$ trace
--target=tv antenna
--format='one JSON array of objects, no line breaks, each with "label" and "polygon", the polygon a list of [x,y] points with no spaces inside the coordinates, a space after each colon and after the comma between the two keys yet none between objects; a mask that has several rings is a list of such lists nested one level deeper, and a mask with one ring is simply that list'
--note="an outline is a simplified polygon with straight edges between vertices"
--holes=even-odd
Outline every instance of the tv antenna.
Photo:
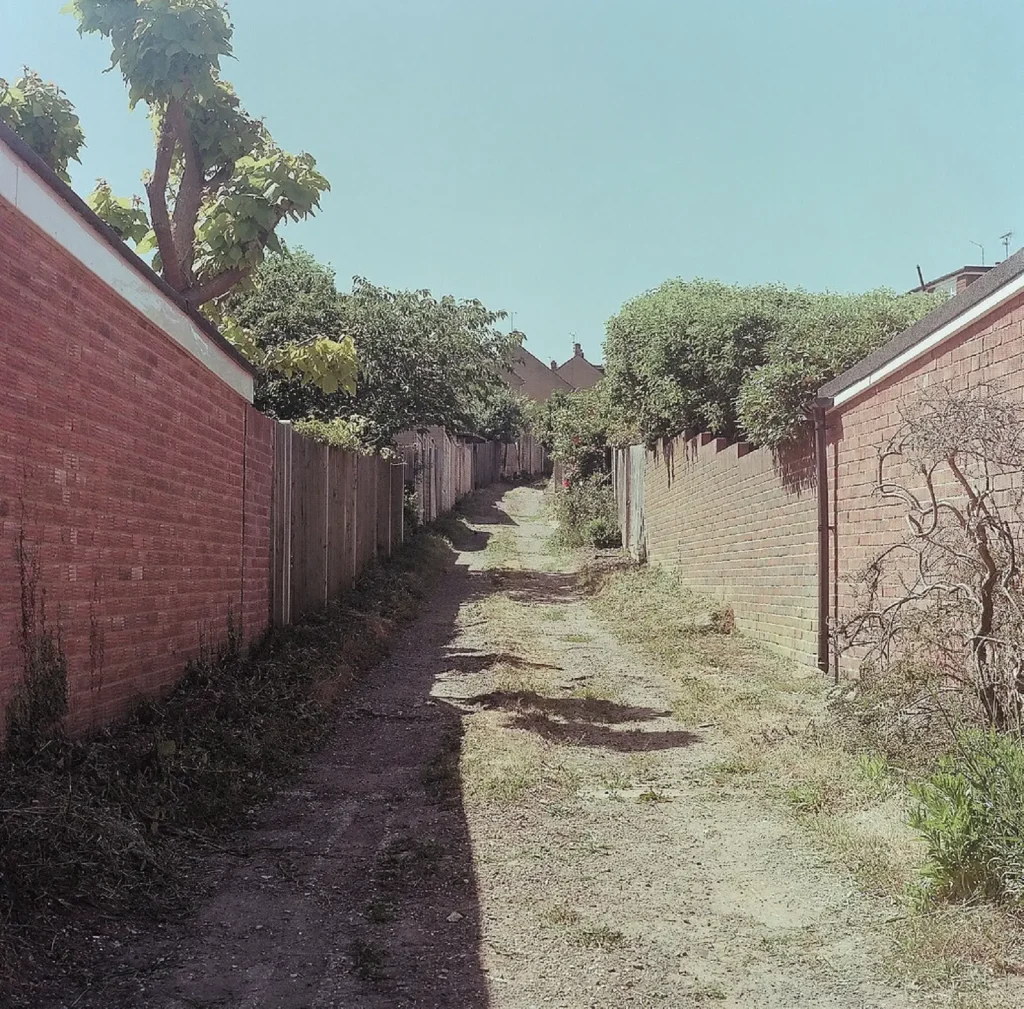
[{"label": "tv antenna", "polygon": [[980,243],[972,241],[969,243],[972,244],[979,248],[981,252],[981,266],[985,266],[985,257],[984,246]]},{"label": "tv antenna", "polygon": [[1003,244],[1004,248],[1004,254],[1005,258],[1009,258],[1009,251],[1010,241],[1013,235],[1011,230],[1000,236],[1000,240]]}]

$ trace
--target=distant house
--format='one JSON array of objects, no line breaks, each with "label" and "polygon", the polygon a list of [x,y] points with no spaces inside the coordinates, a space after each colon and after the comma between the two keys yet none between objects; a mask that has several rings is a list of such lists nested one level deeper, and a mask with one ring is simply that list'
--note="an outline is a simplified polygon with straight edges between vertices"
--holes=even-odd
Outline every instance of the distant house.
[{"label": "distant house", "polygon": [[593,364],[586,359],[579,343],[574,343],[574,356],[559,367],[552,361],[552,369],[575,389],[580,390],[592,388],[604,375],[604,368]]},{"label": "distant house", "polygon": [[548,367],[523,347],[517,350],[510,370],[503,375],[504,380],[514,390],[539,403],[546,402],[554,391],[566,393],[573,391],[574,387],[553,369]]},{"label": "distant house", "polygon": [[513,389],[538,402],[546,402],[553,392],[569,392],[592,388],[604,375],[603,368],[593,365],[584,357],[581,345],[576,343],[573,357],[560,366],[554,361],[548,366],[524,348],[518,348],[511,369],[502,376],[506,383]]},{"label": "distant house", "polygon": [[954,296],[962,293],[969,286],[993,268],[989,266],[964,266],[928,282],[924,282],[912,291],[932,293],[939,291]]}]

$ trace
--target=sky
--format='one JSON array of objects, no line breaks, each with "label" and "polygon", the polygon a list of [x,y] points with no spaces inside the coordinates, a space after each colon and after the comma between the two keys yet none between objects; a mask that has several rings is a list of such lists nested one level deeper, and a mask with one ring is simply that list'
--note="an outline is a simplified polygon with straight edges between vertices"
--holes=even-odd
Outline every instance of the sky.
[{"label": "sky", "polygon": [[[605,323],[624,302],[670,278],[712,278],[735,283],[777,282],[813,290],[909,289],[919,263],[927,280],[969,263],[1003,259],[1002,233],[1014,230],[1010,251],[1024,245],[1022,97],[1024,93],[1024,4],[1016,0],[456,0],[232,0],[236,57],[224,69],[251,114],[264,118],[279,145],[312,153],[333,187],[316,219],[285,227],[281,236],[335,268],[342,290],[356,274],[387,286],[453,294],[511,312],[536,356],[565,360],[578,340],[591,360],[601,360]],[[88,145],[71,176],[80,194],[105,177],[121,196],[141,191],[139,176],[152,162],[152,139],[142,109],[130,115],[121,76],[107,72],[109,48],[98,38],[80,39],[60,0],[0,0],[0,77],[13,77],[26,64],[62,86],[79,110]]]}]

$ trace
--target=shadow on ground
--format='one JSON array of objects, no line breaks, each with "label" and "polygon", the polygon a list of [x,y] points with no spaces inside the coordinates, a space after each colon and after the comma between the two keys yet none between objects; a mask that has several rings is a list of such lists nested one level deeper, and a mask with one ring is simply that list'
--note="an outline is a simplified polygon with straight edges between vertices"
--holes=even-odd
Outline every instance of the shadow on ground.
[{"label": "shadow on ground", "polygon": [[[437,679],[463,664],[468,672],[513,656],[475,655],[455,646],[459,608],[480,586],[465,567],[457,567],[436,585],[419,620],[397,639],[391,656],[342,699],[333,736],[299,779],[286,784],[272,805],[256,816],[254,828],[229,839],[207,860],[208,895],[188,924],[160,923],[128,938],[100,984],[49,1004],[49,1009],[295,1009],[486,1009],[490,1002],[480,954],[482,940],[478,892],[459,769],[463,710],[431,695]],[[461,540],[487,543],[467,528]]]},{"label": "shadow on ground", "polygon": [[509,727],[529,730],[550,741],[566,744],[608,749],[620,752],[643,752],[683,747],[701,741],[699,736],[685,730],[655,730],[612,727],[670,717],[672,712],[619,704],[605,699],[572,697],[558,698],[547,697],[532,691],[499,691],[468,698],[467,705],[502,710],[510,713]]},{"label": "shadow on ground", "polygon": [[[517,670],[557,668],[499,650],[472,651],[459,642],[458,615],[462,604],[502,591],[520,602],[565,603],[577,598],[574,578],[566,574],[513,571],[472,571],[460,565],[442,579],[425,603],[421,618],[397,640],[391,656],[341,700],[334,735],[300,778],[287,784],[268,808],[255,814],[253,828],[225,841],[206,862],[207,895],[188,923],[160,923],[121,937],[121,944],[100,984],[49,1004],[49,1009],[379,1009],[489,1009],[488,988],[481,957],[481,909],[459,768],[464,708],[433,695],[439,679],[473,679],[499,663]],[[477,696],[474,703],[502,708],[522,726],[549,739],[627,752],[687,745],[696,738],[687,733],[637,730],[633,725],[663,717],[663,712],[576,698],[548,698],[522,693]],[[516,524],[498,504],[505,487],[476,495],[467,512],[468,522],[504,526]],[[486,547],[490,532],[470,528],[464,520],[445,519],[441,527],[461,552],[473,553]]]}]

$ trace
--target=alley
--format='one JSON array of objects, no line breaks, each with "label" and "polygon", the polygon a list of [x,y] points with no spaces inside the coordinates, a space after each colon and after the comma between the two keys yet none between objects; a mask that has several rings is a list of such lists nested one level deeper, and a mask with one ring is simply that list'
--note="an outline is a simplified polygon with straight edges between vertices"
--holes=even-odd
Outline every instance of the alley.
[{"label": "alley", "polygon": [[528,1009],[604,1007],[899,1008],[919,1003],[885,977],[884,909],[859,896],[852,880],[816,850],[786,810],[727,785],[710,772],[730,756],[714,725],[683,724],[671,714],[677,689],[671,675],[614,638],[581,596],[567,558],[552,550],[540,490],[523,487],[479,496],[470,504],[458,559],[421,619],[404,634],[388,661],[342,702],[336,733],[305,774],[267,812],[256,836],[218,858],[216,892],[188,933],[138,945],[124,964],[135,980],[83,998],[78,1006],[144,1006],[150,1009],[383,1009],[387,1007]]}]

